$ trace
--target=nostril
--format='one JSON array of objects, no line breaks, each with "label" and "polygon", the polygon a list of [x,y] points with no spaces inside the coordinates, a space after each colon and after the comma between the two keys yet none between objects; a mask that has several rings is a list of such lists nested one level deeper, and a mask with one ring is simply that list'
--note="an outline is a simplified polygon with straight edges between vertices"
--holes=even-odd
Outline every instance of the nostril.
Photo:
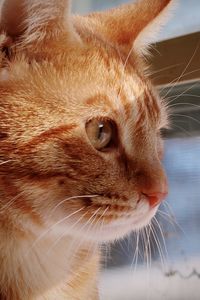
[{"label": "nostril", "polygon": [[139,197],[137,201],[137,204],[139,204],[141,200],[141,197]]},{"label": "nostril", "polygon": [[166,192],[162,193],[159,192],[155,193],[147,194],[143,193],[143,194],[148,200],[151,207],[154,207],[160,204],[166,197],[168,193]]},{"label": "nostril", "polygon": [[166,175],[159,161],[154,161],[156,162],[153,162],[149,165],[147,165],[146,169],[140,169],[140,175],[137,179],[138,189],[141,194],[144,195],[149,202],[150,206],[153,207],[161,203],[167,195],[168,191],[168,184]]},{"label": "nostril", "polygon": [[167,191],[165,192],[159,192],[151,193],[147,193],[148,197],[156,197],[160,199],[161,199],[161,202],[165,197],[166,199],[166,197],[168,193]]}]

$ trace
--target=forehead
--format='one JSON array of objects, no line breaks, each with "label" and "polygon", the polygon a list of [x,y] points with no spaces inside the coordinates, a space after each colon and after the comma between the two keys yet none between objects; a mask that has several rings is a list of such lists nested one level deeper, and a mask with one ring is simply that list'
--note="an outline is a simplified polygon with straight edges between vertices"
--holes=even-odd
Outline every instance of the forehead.
[{"label": "forehead", "polygon": [[[122,94],[120,95],[127,94],[127,97],[133,98],[133,93],[138,99],[145,91],[153,89],[152,88],[146,79],[138,63],[138,58],[133,54],[128,58],[123,53],[119,53],[118,49],[97,40],[90,42],[87,47],[77,49],[66,55],[65,66],[66,67],[65,74],[68,81],[75,80],[74,85],[79,84],[80,89],[87,92],[87,86],[91,87],[91,90],[96,91],[115,91]],[[63,65],[62,61],[61,65]]]},{"label": "forehead", "polygon": [[137,134],[148,130],[152,128],[158,128],[162,126],[161,122],[165,122],[164,118],[166,113],[164,105],[162,105],[161,100],[149,81],[142,72],[142,66],[138,65],[137,56],[131,55],[129,59],[125,56],[119,54],[116,48],[106,46],[100,42],[95,45],[91,50],[93,54],[88,67],[91,71],[94,70],[92,84],[93,85],[92,89],[93,96],[86,98],[86,103],[98,108],[98,112],[105,111],[115,119],[120,124],[123,131],[126,129]]},{"label": "forehead", "polygon": [[96,53],[96,55],[91,55],[91,59],[85,67],[87,71],[86,73],[88,77],[84,79],[84,84],[80,90],[80,102],[84,104],[84,116],[89,119],[97,117],[108,117],[114,120],[117,125],[121,141],[124,146],[126,145],[126,151],[132,153],[133,150],[134,140],[137,136],[139,140],[151,135],[151,131],[154,136],[159,127],[161,116],[161,104],[158,97],[146,78],[136,69],[134,64],[127,62],[126,66],[118,55],[111,56],[109,52],[104,49],[101,51],[92,49],[91,53]]},{"label": "forehead", "polygon": [[[20,82],[12,83],[12,94],[14,89],[20,97],[20,101],[13,99],[11,104],[23,107],[23,116],[18,116],[23,118],[27,109],[29,114],[29,119],[34,118],[34,122],[39,121],[41,114],[43,119],[42,123],[50,121],[51,124],[59,124],[60,120],[67,122],[67,116],[73,117],[78,121],[83,117],[86,119],[97,116],[106,116],[112,118],[122,126],[135,125],[135,129],[141,130],[144,126],[147,119],[156,120],[159,114],[159,104],[156,97],[152,93],[151,87],[145,78],[134,63],[134,56],[130,61],[118,53],[117,49],[98,41],[92,41],[87,47],[72,49],[55,58],[55,61],[51,64],[33,65],[22,79]],[[15,106],[12,111],[16,111]]]},{"label": "forehead", "polygon": [[107,107],[111,110],[122,114],[126,121],[134,117],[136,119],[135,113],[141,115],[138,121],[138,125],[143,120],[149,118],[153,122],[157,122],[160,116],[160,111],[161,107],[158,95],[156,94],[149,81],[138,67],[137,57],[133,55],[130,58],[124,57],[118,53],[117,49],[103,45],[100,43],[96,43],[95,47],[91,47],[87,54],[83,53],[86,58],[87,63],[83,66],[86,70],[83,82],[84,86],[82,93],[83,96],[88,86],[90,91],[89,93],[90,97],[85,97],[86,103],[98,107]]}]

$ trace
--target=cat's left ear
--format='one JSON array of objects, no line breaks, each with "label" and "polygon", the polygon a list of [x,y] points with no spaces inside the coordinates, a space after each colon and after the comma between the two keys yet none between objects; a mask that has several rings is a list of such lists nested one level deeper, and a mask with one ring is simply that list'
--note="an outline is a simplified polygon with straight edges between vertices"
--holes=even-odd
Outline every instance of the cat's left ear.
[{"label": "cat's left ear", "polygon": [[140,0],[133,3],[123,5],[115,9],[112,9],[108,11],[99,13],[95,13],[88,16],[89,20],[93,23],[93,28],[104,38],[108,41],[117,46],[121,48],[128,53],[132,49],[136,50],[139,54],[144,53],[150,44],[155,41],[156,34],[160,31],[161,26],[165,23],[170,11],[174,6],[175,0]]},{"label": "cat's left ear", "polygon": [[12,42],[11,44],[19,48],[20,50],[20,47],[29,49],[29,52],[33,52],[38,50],[41,52],[45,50],[50,52],[54,48],[62,47],[67,45],[71,46],[80,42],[80,39],[73,26],[71,18],[70,7],[70,0],[3,0],[1,6],[0,29],[0,33],[6,35]]}]

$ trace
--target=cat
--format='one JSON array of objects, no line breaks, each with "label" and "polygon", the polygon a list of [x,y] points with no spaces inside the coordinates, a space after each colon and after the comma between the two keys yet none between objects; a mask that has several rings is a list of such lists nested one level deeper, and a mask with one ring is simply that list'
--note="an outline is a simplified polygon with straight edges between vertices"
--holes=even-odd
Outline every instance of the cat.
[{"label": "cat", "polygon": [[161,163],[163,148],[160,130],[168,125],[168,115],[164,100],[160,99],[149,78],[144,56],[148,51],[148,47],[171,9],[174,1],[166,0],[142,0],[136,3],[129,3],[105,12],[98,12],[83,16],[71,15],[70,0],[4,0],[1,4],[0,37],[0,226],[0,300],[63,300],[99,300],[98,281],[101,261],[100,248],[101,244],[118,239],[148,224],[155,214],[160,203],[167,195],[167,179]]}]

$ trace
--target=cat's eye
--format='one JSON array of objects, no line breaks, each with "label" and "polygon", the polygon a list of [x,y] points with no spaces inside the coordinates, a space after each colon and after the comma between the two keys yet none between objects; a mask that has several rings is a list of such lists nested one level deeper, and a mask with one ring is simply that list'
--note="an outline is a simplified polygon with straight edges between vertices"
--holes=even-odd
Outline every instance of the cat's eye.
[{"label": "cat's eye", "polygon": [[89,139],[94,148],[100,151],[102,151],[110,146],[111,143],[113,138],[114,132],[112,121],[108,120],[104,120],[92,119],[94,120],[90,120],[86,125],[86,131]]}]

